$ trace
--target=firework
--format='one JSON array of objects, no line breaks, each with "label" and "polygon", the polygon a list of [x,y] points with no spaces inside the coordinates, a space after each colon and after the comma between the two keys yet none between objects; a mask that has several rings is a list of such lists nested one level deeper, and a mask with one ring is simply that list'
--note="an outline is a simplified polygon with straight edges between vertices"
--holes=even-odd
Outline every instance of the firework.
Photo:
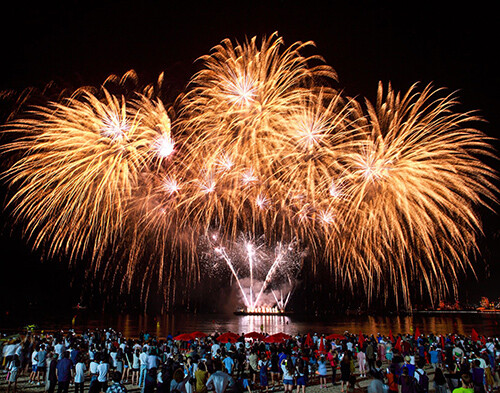
[{"label": "firework", "polygon": [[[164,82],[161,74],[156,86],[150,85],[141,90],[142,95],[113,95],[104,90],[102,98],[85,90],[66,100],[35,108],[6,126],[8,131],[25,135],[2,149],[4,153],[19,154],[18,159],[3,175],[13,190],[9,205],[36,247],[48,244],[49,254],[69,254],[72,261],[89,252],[97,265],[110,245],[115,255],[126,254],[126,285],[130,290],[135,273],[142,272],[142,292],[146,300],[154,277],[169,303],[175,296],[175,281],[180,276],[187,281],[200,279],[199,240],[215,230],[218,234],[217,256],[230,268],[248,306],[255,306],[273,287],[288,258],[278,253],[264,265],[253,243],[246,246],[249,286],[248,297],[232,255],[222,244],[234,244],[244,232],[265,240],[265,249],[293,242],[309,250],[311,271],[322,262],[330,266],[333,282],[353,288],[363,286],[369,298],[376,293],[386,298],[393,295],[409,308],[412,283],[421,282],[417,290],[435,299],[457,290],[457,273],[469,270],[481,227],[476,207],[496,204],[495,173],[481,161],[493,156],[487,137],[471,126],[479,120],[474,114],[455,112],[457,99],[429,86],[419,92],[415,86],[403,95],[389,87],[385,95],[380,85],[377,103],[361,103],[332,88],[336,72],[318,56],[304,57],[301,53],[313,43],[296,43],[286,48],[282,39],[275,34],[258,42],[256,38],[235,44],[226,39],[200,60],[201,68],[176,102],[177,115],[172,122],[162,101],[153,98]],[[137,75],[131,71],[121,78],[112,75],[105,84],[131,85],[137,90]],[[263,283],[259,290],[253,290],[256,277]],[[285,294],[278,303],[285,304],[290,297]]]},{"label": "firework", "polygon": [[385,96],[380,84],[376,105],[367,102],[367,113],[361,145],[344,158],[345,171],[341,180],[348,203],[343,204],[336,217],[341,221],[342,230],[339,237],[330,239],[341,252],[342,257],[330,260],[336,266],[333,270],[348,280],[361,282],[369,297],[375,290],[388,296],[393,290],[409,307],[411,283],[420,282],[420,292],[429,294],[432,300],[448,293],[457,293],[458,274],[472,267],[470,257],[477,249],[476,240],[482,226],[475,208],[495,201],[493,182],[495,178],[494,172],[480,161],[480,157],[493,157],[487,136],[470,126],[480,119],[470,113],[456,113],[451,110],[457,103],[453,96],[440,96],[439,91],[428,86],[420,93],[414,85],[405,95],[400,95],[389,86]]},{"label": "firework", "polygon": [[[239,289],[239,293],[247,311],[255,311],[264,308],[272,307],[275,299],[279,310],[284,311],[294,287],[293,277],[298,273],[307,254],[307,250],[300,250],[295,240],[286,245],[279,242],[273,246],[268,246],[264,238],[253,239],[241,234],[236,241],[225,244],[217,232],[212,231],[200,239],[200,252],[206,256],[207,269],[218,270],[217,266],[220,260],[224,262],[223,266],[228,268]],[[278,301],[274,292],[279,290],[281,294],[285,291],[285,298]]]},{"label": "firework", "polygon": [[154,162],[163,159],[163,144],[170,139],[170,122],[161,103],[154,103],[144,98],[129,103],[104,91],[103,99],[85,91],[62,103],[52,103],[45,107],[34,108],[21,119],[11,122],[8,126],[8,131],[23,133],[23,137],[3,147],[4,152],[21,154],[20,158],[4,175],[15,191],[10,201],[15,219],[25,223],[27,237],[32,238],[35,248],[47,243],[49,255],[66,254],[73,260],[89,252],[95,261],[99,261],[106,248],[117,240],[124,226],[127,206],[139,181],[140,173]]}]

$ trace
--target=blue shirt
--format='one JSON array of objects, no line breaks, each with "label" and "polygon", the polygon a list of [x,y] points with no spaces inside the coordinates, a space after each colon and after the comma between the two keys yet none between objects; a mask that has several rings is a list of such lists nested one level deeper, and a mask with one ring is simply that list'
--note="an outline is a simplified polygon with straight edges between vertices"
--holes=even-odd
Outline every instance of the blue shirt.
[{"label": "blue shirt", "polygon": [[73,364],[74,364],[78,363],[76,362],[76,358],[79,352],[77,349],[73,349],[75,350],[72,350],[70,354],[70,358]]},{"label": "blue shirt", "polygon": [[234,362],[232,358],[228,356],[229,357],[224,358],[223,362],[227,371],[227,373],[231,374],[234,363]]},{"label": "blue shirt", "polygon": [[319,362],[318,360],[318,372],[320,376],[326,376],[327,374],[327,362],[325,361],[320,360]]},{"label": "blue shirt", "polygon": [[471,369],[473,384],[479,386],[483,385],[484,373],[484,369],[475,367]]},{"label": "blue shirt", "polygon": [[439,357],[438,359],[439,352],[435,350],[433,350],[429,352],[430,358],[431,363],[438,363],[439,361]]},{"label": "blue shirt", "polygon": [[404,363],[400,370],[400,375],[402,375],[402,372],[405,367],[408,369],[408,375],[412,377],[414,377],[415,369],[415,365],[410,364],[408,363]]},{"label": "blue shirt", "polygon": [[61,382],[68,382],[70,381],[71,373],[71,369],[73,364],[71,360],[67,358],[63,358],[58,361],[56,368],[57,368],[57,373],[58,381]]}]

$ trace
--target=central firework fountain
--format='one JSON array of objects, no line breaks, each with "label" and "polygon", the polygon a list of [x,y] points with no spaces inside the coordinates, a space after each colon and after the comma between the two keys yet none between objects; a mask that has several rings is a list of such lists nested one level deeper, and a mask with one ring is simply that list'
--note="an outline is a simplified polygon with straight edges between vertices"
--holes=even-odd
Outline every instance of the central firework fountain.
[{"label": "central firework fountain", "polygon": [[300,269],[305,252],[299,250],[296,242],[285,243],[279,242],[272,245],[266,242],[264,238],[254,239],[241,235],[237,241],[224,243],[219,237],[218,233],[214,232],[206,236],[204,240],[206,251],[207,260],[209,264],[208,268],[213,270],[228,269],[237,288],[243,305],[236,310],[234,314],[245,315],[282,315],[287,314],[287,307],[295,286],[295,277]]}]

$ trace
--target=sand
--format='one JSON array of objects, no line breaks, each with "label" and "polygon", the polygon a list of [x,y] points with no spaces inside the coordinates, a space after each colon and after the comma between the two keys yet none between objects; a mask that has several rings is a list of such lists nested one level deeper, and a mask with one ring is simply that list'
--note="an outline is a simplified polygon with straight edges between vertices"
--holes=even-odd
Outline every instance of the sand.
[{"label": "sand", "polygon": [[[310,378],[309,384],[306,387],[306,393],[341,393],[341,386],[339,381],[334,387],[331,382],[331,374],[329,374],[327,379],[328,383],[327,388],[321,388],[319,385],[319,378],[317,377]],[[23,375],[18,378],[17,392],[42,393],[45,392],[45,384],[38,385],[28,384],[28,375]],[[366,391],[368,386],[371,382],[371,378],[358,378],[359,386],[356,386],[355,392]],[[430,367],[426,367],[425,370],[429,376],[430,381],[429,386],[431,392],[434,392],[432,380],[433,381],[434,370]],[[0,374],[0,391],[5,392],[7,389],[6,374]],[[128,392],[133,392],[137,393],[142,390],[136,386],[129,384],[124,384]],[[269,388],[269,392],[284,392],[282,383],[281,385],[273,390]],[[88,393],[89,383],[87,379],[85,385],[85,393]],[[70,385],[69,393],[74,393],[74,385]],[[260,388],[256,387],[252,392],[261,392]],[[337,370],[337,381],[340,377],[340,373]],[[383,367],[387,367],[389,365],[384,363]],[[356,369],[357,375],[360,375]],[[296,388],[294,388],[294,393],[296,392]],[[271,383],[270,377],[269,382]]]}]

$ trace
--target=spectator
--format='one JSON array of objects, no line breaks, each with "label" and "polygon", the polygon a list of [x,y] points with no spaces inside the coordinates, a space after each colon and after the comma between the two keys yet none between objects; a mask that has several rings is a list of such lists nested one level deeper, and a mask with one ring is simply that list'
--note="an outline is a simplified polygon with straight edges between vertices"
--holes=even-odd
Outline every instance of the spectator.
[{"label": "spectator", "polygon": [[120,371],[116,371],[112,373],[112,379],[113,383],[111,386],[107,388],[106,393],[127,393],[127,389],[121,384],[122,373],[118,372]]},{"label": "spectator", "polygon": [[226,373],[222,371],[222,363],[218,358],[214,363],[215,373],[210,376],[208,380],[206,385],[208,390],[215,390],[215,393],[224,393],[228,387],[233,387],[235,383],[231,376]]},{"label": "spectator", "polygon": [[61,358],[58,362],[56,367],[57,373],[58,388],[57,393],[68,393],[69,386],[71,378],[71,372],[73,364],[69,358],[69,352],[64,351]]}]

